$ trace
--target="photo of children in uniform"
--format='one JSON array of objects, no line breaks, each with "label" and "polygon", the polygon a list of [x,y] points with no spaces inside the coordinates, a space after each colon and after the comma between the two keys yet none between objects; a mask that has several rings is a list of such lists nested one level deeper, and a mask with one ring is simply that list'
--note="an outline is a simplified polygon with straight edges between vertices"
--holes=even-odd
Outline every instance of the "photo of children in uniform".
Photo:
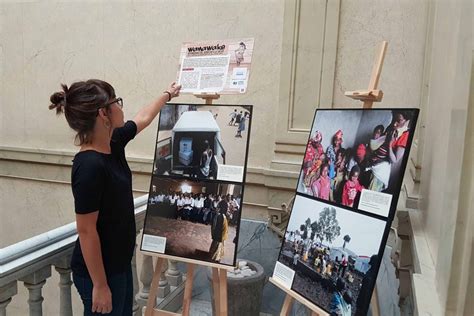
[{"label": "photo of children in uniform", "polygon": [[297,195],[294,204],[278,261],[296,272],[291,289],[300,294],[332,315],[366,315],[380,262],[378,255],[386,225],[385,221],[380,220]]},{"label": "photo of children in uniform", "polygon": [[147,214],[144,226],[144,235],[166,237],[166,243],[165,254],[180,257],[232,265],[235,259],[235,247],[237,242],[236,233],[240,223],[242,195],[242,185],[212,182],[199,182],[191,180],[164,178],[153,177],[147,209]]},{"label": "photo of children in uniform", "polygon": [[[181,176],[190,178],[201,179],[221,180],[239,182],[243,181],[244,168],[246,160],[252,106],[186,105],[168,104],[161,111],[159,124],[158,137],[156,149],[154,175],[163,175]],[[170,150],[167,156],[162,155],[167,145]]]},{"label": "photo of children in uniform", "polygon": [[418,113],[417,109],[405,110],[372,110],[352,109],[350,110],[317,110],[314,122],[307,145],[297,190],[301,193],[337,203],[345,206],[357,208],[359,196],[363,189],[392,194],[400,190],[400,181],[406,168],[402,164],[403,158],[408,155],[410,137],[414,130]]}]

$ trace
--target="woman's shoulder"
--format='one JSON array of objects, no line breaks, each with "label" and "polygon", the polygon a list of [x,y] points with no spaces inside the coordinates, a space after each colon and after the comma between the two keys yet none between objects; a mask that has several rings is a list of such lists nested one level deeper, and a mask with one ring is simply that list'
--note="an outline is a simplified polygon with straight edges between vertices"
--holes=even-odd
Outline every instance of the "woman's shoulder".
[{"label": "woman's shoulder", "polygon": [[98,152],[94,150],[84,150],[86,151],[81,151],[77,153],[74,157],[73,162],[73,171],[79,169],[84,170],[89,170],[93,172],[96,172],[103,169],[105,166],[104,161],[104,157],[111,154],[106,154]]}]

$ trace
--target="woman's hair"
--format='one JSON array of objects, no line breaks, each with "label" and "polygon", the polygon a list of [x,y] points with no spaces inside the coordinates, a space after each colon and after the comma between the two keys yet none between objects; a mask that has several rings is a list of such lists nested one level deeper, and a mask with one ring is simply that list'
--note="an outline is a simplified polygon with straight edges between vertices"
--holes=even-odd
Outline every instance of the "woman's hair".
[{"label": "woman's hair", "polygon": [[360,167],[357,165],[355,165],[351,168],[349,177],[355,176],[353,175],[356,173],[360,174]]},{"label": "woman's hair", "polygon": [[336,155],[336,159],[340,154],[342,158],[345,159],[346,151],[347,150],[341,147],[337,152]]},{"label": "woman's hair", "polygon": [[384,126],[380,124],[381,125],[378,125],[374,128],[373,133],[374,134],[379,130],[382,135],[385,129]]},{"label": "woman's hair", "polygon": [[345,289],[346,285],[343,279],[339,278],[338,278],[336,282],[336,287],[337,291],[341,292]]},{"label": "woman's hair", "polygon": [[348,304],[352,304],[353,300],[352,292],[349,290],[348,290],[344,293],[343,297],[344,301]]},{"label": "woman's hair", "polygon": [[80,145],[91,142],[92,133],[94,128],[99,107],[103,106],[116,97],[114,89],[110,84],[104,81],[96,79],[92,79],[85,81],[79,81],[74,83],[68,88],[66,84],[61,84],[62,91],[53,93],[50,98],[51,104],[48,109],[56,109],[57,116],[63,112],[70,127],[77,132],[76,137],[76,142]]},{"label": "woman's hair", "polygon": [[392,110],[392,117],[394,117],[398,114],[402,115],[405,120],[411,120],[412,118],[412,111],[406,110]]},{"label": "woman's hair", "polygon": [[329,164],[325,163],[323,163],[320,168],[321,172],[325,169],[323,168],[327,168],[329,172]]}]

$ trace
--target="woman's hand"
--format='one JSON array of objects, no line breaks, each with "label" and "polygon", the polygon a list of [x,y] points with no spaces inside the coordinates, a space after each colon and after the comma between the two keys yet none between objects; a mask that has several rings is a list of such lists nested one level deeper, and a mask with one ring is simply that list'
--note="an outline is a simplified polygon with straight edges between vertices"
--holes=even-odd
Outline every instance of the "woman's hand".
[{"label": "woman's hand", "polygon": [[181,90],[181,85],[179,85],[175,82],[172,82],[166,91],[170,93],[172,99],[173,98],[179,96],[180,88]]},{"label": "woman's hand", "polygon": [[141,109],[136,115],[133,120],[137,126],[137,130],[136,134],[138,134],[145,128],[150,125],[150,124],[157,115],[163,106],[169,101],[173,98],[179,96],[180,88],[181,90],[181,85],[176,84],[176,82],[172,82],[167,90],[163,91],[163,94],[150,104]]},{"label": "woman's hand", "polygon": [[112,295],[108,285],[104,285],[106,286],[95,286],[93,287],[92,298],[92,312],[100,313],[105,314],[110,313],[112,310]]}]

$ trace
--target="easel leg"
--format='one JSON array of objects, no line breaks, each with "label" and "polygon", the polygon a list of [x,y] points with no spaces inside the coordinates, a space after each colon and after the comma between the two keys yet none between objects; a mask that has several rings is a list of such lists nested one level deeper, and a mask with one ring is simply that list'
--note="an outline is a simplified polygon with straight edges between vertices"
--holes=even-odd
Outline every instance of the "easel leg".
[{"label": "easel leg", "polygon": [[192,297],[193,277],[195,265],[193,264],[187,264],[187,274],[183,302],[183,306],[182,315],[184,316],[188,316],[190,311],[190,306]]},{"label": "easel leg", "polygon": [[371,298],[371,305],[372,315],[376,316],[380,316],[381,315],[380,313],[379,304],[378,300],[377,287],[375,287]]},{"label": "easel leg", "polygon": [[153,314],[154,307],[156,300],[157,292],[162,268],[164,263],[164,259],[162,258],[157,258],[157,261],[155,267],[154,274],[152,280],[151,286],[146,308],[145,316],[152,316]]},{"label": "easel leg", "polygon": [[219,279],[219,269],[217,268],[212,268],[212,284],[213,288],[214,300],[215,311],[216,315],[220,315],[220,298]]},{"label": "easel leg", "polygon": [[220,290],[219,294],[220,298],[220,311],[222,316],[227,316],[228,312],[227,295],[227,270],[224,269],[220,269],[219,274],[220,272],[219,281],[219,286]]},{"label": "easel leg", "polygon": [[287,294],[284,301],[280,315],[281,316],[289,316],[294,301],[293,297]]}]

